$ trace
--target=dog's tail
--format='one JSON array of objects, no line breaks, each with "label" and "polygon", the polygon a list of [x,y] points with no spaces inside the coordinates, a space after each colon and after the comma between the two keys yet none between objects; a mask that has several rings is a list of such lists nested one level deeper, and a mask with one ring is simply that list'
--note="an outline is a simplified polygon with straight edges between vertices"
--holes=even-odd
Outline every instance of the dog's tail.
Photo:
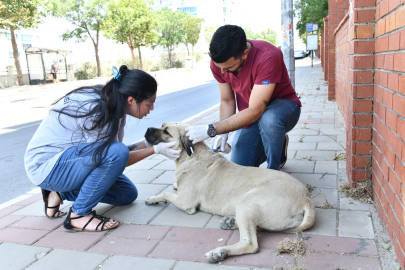
[{"label": "dog's tail", "polygon": [[315,221],[316,215],[315,207],[314,206],[312,200],[308,200],[304,207],[304,217],[302,223],[297,227],[289,230],[287,231],[295,232],[299,232],[304,231],[310,228],[311,228]]}]

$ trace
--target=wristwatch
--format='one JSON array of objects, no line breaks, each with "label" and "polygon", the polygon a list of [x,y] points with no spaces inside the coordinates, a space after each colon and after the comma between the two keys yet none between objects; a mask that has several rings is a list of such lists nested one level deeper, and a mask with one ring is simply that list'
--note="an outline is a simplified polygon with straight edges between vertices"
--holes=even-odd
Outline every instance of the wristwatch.
[{"label": "wristwatch", "polygon": [[208,125],[207,134],[211,137],[215,137],[216,135],[216,130],[214,126],[212,125],[214,124],[210,124]]}]

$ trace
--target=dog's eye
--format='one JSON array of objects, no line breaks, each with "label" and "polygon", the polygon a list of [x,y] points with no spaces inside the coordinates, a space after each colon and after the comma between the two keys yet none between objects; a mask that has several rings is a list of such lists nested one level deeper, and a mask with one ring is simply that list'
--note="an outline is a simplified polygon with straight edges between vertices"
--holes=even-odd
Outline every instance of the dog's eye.
[{"label": "dog's eye", "polygon": [[168,135],[172,137],[169,132],[165,129],[164,128],[163,133]]}]

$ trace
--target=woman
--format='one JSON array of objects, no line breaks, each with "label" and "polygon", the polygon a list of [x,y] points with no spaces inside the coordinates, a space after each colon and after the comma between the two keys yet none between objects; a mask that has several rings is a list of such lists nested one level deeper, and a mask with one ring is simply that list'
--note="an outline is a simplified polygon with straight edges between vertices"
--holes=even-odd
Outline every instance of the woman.
[{"label": "woman", "polygon": [[65,199],[73,202],[63,226],[66,231],[102,231],[114,229],[118,226],[120,222],[96,214],[92,209],[100,202],[117,205],[131,204],[137,197],[138,193],[136,187],[123,173],[125,167],[133,164],[155,153],[164,155],[175,160],[180,156],[180,151],[169,148],[175,143],[161,143],[153,147],[144,141],[127,147],[122,142],[126,115],[141,119],[147,115],[153,110],[156,97],[157,84],[154,78],[145,72],[136,69],[130,70],[125,66],[121,66],[119,73],[104,86],[84,87],[71,91],[55,103],[49,114],[45,117],[28,146],[25,156],[25,167],[30,180],[41,188],[45,205],[45,215],[50,218],[58,218],[67,214],[59,211],[59,206]]}]

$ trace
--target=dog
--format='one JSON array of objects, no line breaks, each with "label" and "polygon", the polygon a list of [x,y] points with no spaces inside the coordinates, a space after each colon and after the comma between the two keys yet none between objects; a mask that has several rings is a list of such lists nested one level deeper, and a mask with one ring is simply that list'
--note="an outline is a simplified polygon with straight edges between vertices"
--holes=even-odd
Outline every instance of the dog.
[{"label": "dog", "polygon": [[153,145],[163,142],[179,141],[173,149],[183,149],[181,156],[176,162],[175,177],[178,195],[169,192],[147,198],[145,204],[152,205],[161,202],[170,203],[189,214],[195,214],[198,210],[225,217],[219,222],[222,229],[240,229],[240,240],[237,244],[217,248],[205,254],[206,259],[212,263],[219,262],[230,256],[259,252],[259,248],[256,234],[257,228],[272,231],[286,231],[299,232],[309,229],[314,224],[316,215],[314,206],[308,189],[299,181],[290,175],[284,172],[261,168],[240,166],[228,160],[221,153],[215,153],[203,142],[193,145],[186,135],[185,127],[189,126],[182,123],[164,123],[161,128],[148,128],[145,137],[146,141]]}]

